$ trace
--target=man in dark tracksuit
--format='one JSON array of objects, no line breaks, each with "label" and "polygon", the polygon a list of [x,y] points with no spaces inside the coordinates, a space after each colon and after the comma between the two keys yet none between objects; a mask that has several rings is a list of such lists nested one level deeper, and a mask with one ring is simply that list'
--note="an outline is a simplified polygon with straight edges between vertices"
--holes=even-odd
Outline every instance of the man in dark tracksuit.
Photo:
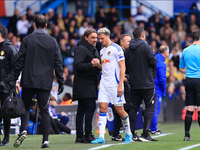
[{"label": "man in dark tracksuit", "polygon": [[55,68],[55,72],[57,79],[59,85],[58,94],[62,93],[64,86],[63,87],[64,82],[63,75],[63,67],[62,69],[63,64],[61,56],[59,47],[55,39],[47,34],[47,32],[45,29],[47,25],[47,21],[44,15],[37,15],[34,19],[34,25],[35,29],[33,33],[29,35],[24,38],[20,47],[19,53],[19,57],[16,63],[14,68],[8,76],[8,77],[4,82],[5,84],[9,84],[9,81],[15,80],[19,75],[22,70],[21,86],[22,88],[22,98],[26,108],[26,114],[21,117],[21,125],[20,132],[19,136],[14,143],[14,147],[19,147],[20,145],[26,137],[26,131],[28,123],[29,117],[30,106],[32,101],[33,96],[36,94],[42,118],[43,130],[43,135],[42,148],[48,148],[49,146],[48,135],[49,137],[49,126],[50,118],[48,108],[48,102],[52,85],[54,75],[53,74]]},{"label": "man in dark tracksuit", "polygon": [[[10,73],[11,69],[15,63],[18,58],[18,53],[16,49],[12,43],[7,37],[7,30],[4,26],[0,25],[0,81],[3,81],[7,74]],[[2,143],[0,139],[0,146],[7,146],[7,145],[9,141],[10,122],[10,119],[6,118],[3,118],[4,126],[4,138]],[[0,88],[0,100],[2,106],[6,99],[11,93],[11,92],[14,88],[15,82],[12,82],[14,83],[11,86],[7,86],[3,88]],[[1,124],[2,118],[0,118],[0,127],[1,129]],[[0,115],[1,117],[1,113]]]},{"label": "man in dark tracksuit", "polygon": [[154,54],[151,47],[147,44],[145,42],[146,37],[145,36],[145,32],[143,28],[142,27],[138,27],[133,30],[133,35],[134,39],[132,39],[129,45],[129,48],[125,51],[127,51],[125,58],[126,62],[126,66],[127,74],[129,74],[129,79],[131,90],[131,95],[132,103],[134,114],[134,120],[133,122],[135,123],[137,113],[141,103],[143,99],[144,100],[146,109],[144,116],[144,122],[143,133],[141,137],[138,139],[141,141],[158,141],[153,139],[152,139],[149,134],[149,129],[151,122],[154,109],[155,106],[154,101],[155,88],[154,83],[156,62],[157,62]]},{"label": "man in dark tracksuit", "polygon": [[[73,100],[78,100],[78,106],[76,118],[76,143],[89,143],[95,139],[92,133],[92,120],[96,107],[97,93],[98,81],[98,77],[101,67],[102,66],[97,65],[94,60],[100,61],[99,59],[99,55],[95,47],[96,45],[97,39],[97,35],[96,30],[92,29],[87,29],[84,34],[83,36],[78,43],[75,51],[74,60],[74,66],[75,74],[73,88]],[[85,114],[85,134],[84,136],[83,127],[83,120]]]}]

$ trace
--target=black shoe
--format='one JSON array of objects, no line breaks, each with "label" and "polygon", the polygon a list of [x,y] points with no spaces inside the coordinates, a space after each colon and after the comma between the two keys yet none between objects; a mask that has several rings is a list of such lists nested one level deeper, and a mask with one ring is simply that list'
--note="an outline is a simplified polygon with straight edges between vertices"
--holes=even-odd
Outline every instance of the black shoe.
[{"label": "black shoe", "polygon": [[14,143],[14,147],[16,147],[16,148],[20,146],[22,143],[25,138],[26,140],[27,135],[27,131],[24,130],[21,134],[19,134],[17,139],[16,139]]},{"label": "black shoe", "polygon": [[44,141],[41,147],[42,148],[49,148],[49,141]]},{"label": "black shoe", "polygon": [[157,131],[151,131],[151,134],[162,134],[164,133],[159,130],[155,130]]},{"label": "black shoe", "polygon": [[189,137],[184,137],[184,141],[194,141]]},{"label": "black shoe", "polygon": [[140,137],[136,134],[134,134],[132,138],[133,141],[140,141],[139,138]]},{"label": "black shoe", "polygon": [[0,145],[1,146],[7,146],[9,142],[9,138],[4,138]]},{"label": "black shoe", "polygon": [[112,136],[111,140],[114,141],[125,141],[124,137],[123,139],[121,135],[117,135],[119,136]]},{"label": "black shoe", "polygon": [[91,143],[91,141],[94,141],[96,139],[93,134],[89,134],[91,135],[85,135],[83,141],[83,143]]},{"label": "black shoe", "polygon": [[147,136],[144,136],[142,133],[141,137],[139,137],[139,139],[141,142],[150,141],[159,141],[154,139],[149,135]]},{"label": "black shoe", "polygon": [[83,143],[83,140],[85,139],[81,138],[76,138],[75,144],[76,143]]}]

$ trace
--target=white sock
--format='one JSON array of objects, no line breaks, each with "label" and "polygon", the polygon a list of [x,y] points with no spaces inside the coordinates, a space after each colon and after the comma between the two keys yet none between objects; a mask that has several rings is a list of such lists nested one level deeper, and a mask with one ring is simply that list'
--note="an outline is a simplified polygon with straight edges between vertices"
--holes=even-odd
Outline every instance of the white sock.
[{"label": "white sock", "polygon": [[127,114],[127,115],[125,118],[121,118],[123,125],[125,129],[126,134],[130,134],[128,135],[132,134],[130,128],[129,115]]},{"label": "white sock", "polygon": [[76,134],[76,130],[71,130],[70,134]]},{"label": "white sock", "polygon": [[102,137],[104,140],[105,128],[106,124],[107,114],[106,112],[100,112],[99,117],[99,137]]}]

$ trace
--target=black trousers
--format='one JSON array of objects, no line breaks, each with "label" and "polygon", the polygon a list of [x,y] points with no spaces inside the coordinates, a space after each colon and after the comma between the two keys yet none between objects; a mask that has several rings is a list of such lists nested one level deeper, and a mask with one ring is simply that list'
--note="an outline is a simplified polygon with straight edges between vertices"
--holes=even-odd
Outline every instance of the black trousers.
[{"label": "black trousers", "polygon": [[37,100],[38,106],[39,104],[40,113],[42,117],[42,122],[43,138],[43,142],[46,141],[48,141],[49,131],[50,116],[49,115],[49,105],[48,100],[49,102],[50,91],[45,90],[41,89],[33,88],[22,88],[22,99],[25,105],[26,111],[26,113],[22,116],[21,117],[21,125],[20,132],[24,131],[22,130],[27,130],[28,125],[29,115],[32,99],[35,94],[36,94]]},{"label": "black trousers", "polygon": [[[7,118],[3,118],[4,126],[4,136],[5,138],[9,138],[9,133],[10,129],[11,119]],[[8,96],[11,94],[9,93],[4,93],[0,92],[0,98],[1,104],[2,106]],[[2,120],[2,118],[0,118],[0,123]]]},{"label": "black trousers", "polygon": [[94,99],[81,99],[79,100],[78,101],[78,105],[76,119],[76,134],[77,138],[83,138],[84,134],[83,129],[83,120],[85,116],[85,135],[87,136],[91,134],[92,134],[92,121],[93,117],[96,107],[96,100]]},{"label": "black trousers", "polygon": [[[133,110],[133,126],[136,120],[137,113],[139,109],[140,105],[143,99],[145,104],[145,109],[146,109],[144,113],[144,123],[143,132],[144,136],[147,136],[148,134],[151,123],[154,110],[155,106],[154,100],[155,96],[155,90],[153,89],[134,89],[136,90],[131,90],[131,99]],[[135,134],[135,130],[134,131],[133,129],[132,134]]]}]

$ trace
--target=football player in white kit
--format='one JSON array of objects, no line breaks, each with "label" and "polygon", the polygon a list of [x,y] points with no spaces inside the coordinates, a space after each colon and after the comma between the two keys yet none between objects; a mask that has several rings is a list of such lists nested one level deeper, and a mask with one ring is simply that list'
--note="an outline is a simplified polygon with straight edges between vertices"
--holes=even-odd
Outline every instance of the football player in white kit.
[{"label": "football player in white kit", "polygon": [[[124,144],[125,143],[131,143],[132,135],[130,128],[129,117],[127,113],[124,110],[123,103],[124,105],[125,101],[123,93],[123,83],[125,75],[125,60],[123,51],[121,47],[110,40],[110,33],[109,29],[105,28],[100,28],[97,33],[100,43],[105,47],[103,48],[102,48],[100,52],[102,67],[102,74],[100,84],[99,94],[98,99],[100,108],[99,119],[99,137],[90,143],[96,144],[103,143],[104,145],[105,141],[104,136],[107,117],[108,104],[111,103],[114,105],[117,112],[121,118],[126,132],[126,136]],[[98,59],[97,61],[93,60],[92,64],[93,63],[99,63]]]}]

